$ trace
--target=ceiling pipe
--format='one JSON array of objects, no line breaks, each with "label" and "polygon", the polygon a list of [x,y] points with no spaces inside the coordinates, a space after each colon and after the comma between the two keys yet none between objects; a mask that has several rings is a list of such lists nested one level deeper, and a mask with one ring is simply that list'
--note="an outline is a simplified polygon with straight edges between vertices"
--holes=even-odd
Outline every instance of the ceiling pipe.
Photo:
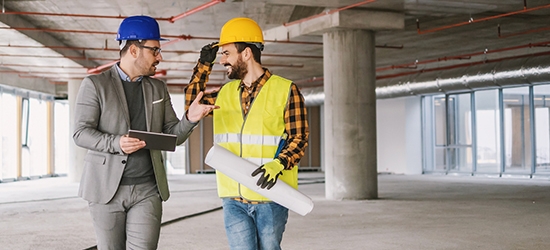
[{"label": "ceiling pipe", "polygon": [[486,55],[487,54],[497,53],[519,49],[536,47],[549,45],[550,41],[545,41],[543,42],[531,43],[515,46],[496,49],[491,50],[487,49],[479,52],[470,53],[458,55],[441,57],[436,59],[432,59],[417,61],[410,63],[401,64],[382,67],[377,68],[376,71],[379,72],[396,69],[407,68],[416,68],[417,65],[452,60],[456,60],[469,59],[474,56]]},{"label": "ceiling pipe", "polygon": [[[95,18],[114,19],[124,19],[128,17],[129,16],[115,15],[100,15],[82,14],[60,13],[55,13],[35,12],[13,11],[6,11],[8,12],[4,12],[1,14],[14,15],[24,15],[45,16],[51,16],[68,17],[89,18]],[[161,21],[169,21],[170,18],[155,18],[156,20]]]},{"label": "ceiling pipe", "polygon": [[[19,48],[38,49],[42,49],[46,48],[51,49],[58,49],[77,50],[84,51],[88,50],[101,51],[107,51],[118,52],[120,49],[112,48],[104,48],[82,47],[56,46],[44,46],[22,45],[0,45],[0,48]],[[323,58],[322,56],[304,55],[282,54],[272,54],[266,53],[261,55],[264,57],[279,57],[298,58],[302,58],[319,59]],[[199,51],[181,50],[164,50],[163,48],[162,53],[164,54],[168,53],[187,54],[199,54]]]},{"label": "ceiling pipe", "polygon": [[88,74],[94,74],[101,73],[102,71],[107,69],[111,67],[120,61],[118,60],[117,60],[99,66],[95,68],[89,69],[87,71]]},{"label": "ceiling pipe", "polygon": [[[90,18],[95,18],[116,19],[124,19],[129,16],[115,15],[99,15],[81,14],[59,13],[30,12],[14,11],[2,12],[2,14],[19,15],[54,16],[67,17]],[[212,1],[194,8],[188,11],[182,13],[178,15],[167,18],[158,17],[154,18],[158,21],[168,21],[173,24],[176,21],[185,17],[203,10],[215,5],[219,3],[225,2],[225,0],[212,0]]]},{"label": "ceiling pipe", "polygon": [[[100,73],[105,70],[109,68],[115,64],[120,60],[116,60],[106,64],[93,68],[86,70],[90,74],[95,74]],[[262,64],[263,66],[270,67],[279,67],[298,68],[302,68],[305,66],[302,64]],[[195,64],[198,62],[196,61],[191,61],[171,60],[164,60],[160,62],[175,63],[180,63]]]},{"label": "ceiling pipe", "polygon": [[293,82],[298,85],[311,83],[314,82],[320,81],[324,81],[324,77],[320,76],[322,77],[314,77],[300,80],[296,81]]},{"label": "ceiling pipe", "polygon": [[58,74],[77,75],[85,75],[85,72],[61,72],[43,71],[30,71],[12,70],[0,70],[0,73],[17,74],[48,74],[46,75],[53,74]]},{"label": "ceiling pipe", "polygon": [[[550,52],[541,52],[527,57],[515,57],[508,61],[501,60],[488,62],[480,65],[470,65],[459,68],[449,69],[444,72],[424,72],[405,78],[377,79],[376,96],[379,99],[402,97],[414,95],[454,93],[461,92],[465,90],[478,90],[505,87],[506,86],[520,86],[542,84],[548,84],[550,81],[550,64],[545,56],[550,55]],[[324,97],[323,88],[319,87],[313,88],[300,89],[303,95],[307,106],[317,106],[324,103]]]},{"label": "ceiling pipe", "polygon": [[524,6],[523,10],[505,13],[493,16],[477,19],[470,18],[468,21],[439,27],[426,30],[420,30],[420,24],[419,19],[416,19],[417,29],[417,33],[420,34],[425,34],[439,31],[452,28],[480,22],[487,21],[504,17],[520,14],[543,9],[548,8],[550,8],[550,4],[531,8],[527,8],[526,3],[526,1],[524,1]]},{"label": "ceiling pipe", "polygon": [[440,93],[450,93],[468,90],[474,90],[496,88],[506,86],[516,86],[542,84],[547,84],[550,80],[550,66],[544,56],[536,55],[536,57],[520,58],[514,61],[492,63],[479,66],[447,71],[444,75],[440,74],[420,74],[408,79],[392,83],[384,81],[376,82],[383,85],[388,84],[387,86],[376,88],[377,98],[390,98],[411,95],[431,94]]},{"label": "ceiling pipe", "polygon": [[45,58],[60,59],[64,59],[83,60],[85,61],[90,60],[96,61],[103,60],[114,60],[111,58],[95,58],[80,56],[63,56],[43,55],[38,55],[18,54],[0,54],[0,57],[17,57],[36,58]]},{"label": "ceiling pipe", "polygon": [[[40,32],[63,33],[75,33],[90,34],[111,35],[115,36],[116,32],[95,31],[85,30],[68,30],[58,29],[40,28],[18,27],[0,27],[0,29],[16,30],[21,31],[36,31]],[[192,39],[201,40],[207,40],[218,41],[220,37],[203,37],[188,35],[160,35],[165,38],[175,39],[172,41],[163,43],[162,46],[166,46],[182,40],[194,40]],[[324,44],[321,42],[295,41],[269,40],[265,40],[265,42],[273,43],[288,44],[314,45],[322,45]],[[403,46],[376,45],[377,48],[400,49],[404,47]]]},{"label": "ceiling pipe", "polygon": [[76,33],[91,34],[112,35],[114,35],[113,36],[117,34],[116,32],[94,31],[84,30],[69,30],[57,29],[41,28],[21,27],[0,27],[0,29],[4,29],[22,31],[37,31],[41,32],[62,33]]},{"label": "ceiling pipe", "polygon": [[540,56],[550,55],[550,51],[545,52],[533,53],[528,54],[513,56],[495,59],[488,59],[480,61],[473,62],[461,64],[458,64],[447,66],[432,68],[415,71],[404,72],[395,74],[375,76],[377,80],[391,78],[399,77],[409,75],[413,75],[421,73],[436,71],[446,70],[474,66],[483,64],[492,63],[510,60],[521,58],[535,57]]},{"label": "ceiling pipe", "polygon": [[12,64],[0,63],[0,67],[17,67],[36,68],[46,68],[65,69],[85,69],[84,67],[80,66],[67,66],[49,65],[39,65],[21,64]]},{"label": "ceiling pipe", "polygon": [[160,71],[156,71],[154,75],[151,77],[155,78],[159,77],[166,76],[167,72],[167,70],[158,70]]},{"label": "ceiling pipe", "polygon": [[[477,52],[464,54],[460,55],[450,56],[441,57],[436,59],[430,59],[421,61],[417,61],[413,63],[409,63],[376,68],[376,72],[380,72],[395,69],[411,68],[416,69],[416,65],[432,63],[437,62],[450,60],[465,59],[469,59],[473,56],[477,56],[486,54],[497,53],[519,49],[536,47],[549,45],[550,41],[543,41],[545,42],[531,43],[522,45],[503,48],[496,49],[492,50],[485,50],[481,52]],[[431,71],[442,70],[458,67],[462,67],[472,65],[472,63],[468,63],[464,64],[460,64],[459,66],[451,66],[436,68],[400,73],[392,75],[387,75],[377,76],[377,79],[391,78],[408,75]],[[300,85],[318,81],[323,81],[324,79],[322,76],[305,79],[293,82]],[[476,64],[480,64],[489,62],[487,60],[475,63]],[[515,59],[515,57],[504,59],[505,60]],[[533,54],[531,54],[520,56],[523,57],[528,56]]]},{"label": "ceiling pipe", "polygon": [[203,10],[212,6],[225,2],[225,0],[212,0],[212,1],[194,8],[186,12],[180,14],[176,16],[171,17],[168,21],[172,23],[176,22],[175,21],[190,15]]},{"label": "ceiling pipe", "polygon": [[305,21],[317,18],[323,16],[332,14],[338,12],[348,9],[367,4],[367,3],[371,3],[377,1],[375,0],[368,0],[360,2],[350,5],[344,7],[329,11],[327,11],[308,17],[291,22],[287,23],[283,23],[284,27],[289,26],[304,22]]},{"label": "ceiling pipe", "polygon": [[498,37],[501,38],[506,38],[516,36],[529,34],[534,33],[536,33],[549,30],[550,28],[549,26],[545,27],[534,29],[529,30],[520,32],[505,34],[507,35],[503,35],[501,34],[501,30],[500,23],[497,27],[498,33]]},{"label": "ceiling pipe", "polygon": [[[376,77],[377,81],[376,95],[378,99],[400,97],[412,95],[460,92],[466,90],[474,90],[496,88],[505,86],[518,85],[548,84],[550,81],[550,65],[546,56],[550,55],[550,51],[537,53],[521,55],[450,66],[430,69],[419,71],[402,73],[389,76],[380,76]],[[310,88],[300,88],[307,106],[317,106],[324,104],[324,95],[322,87],[312,87]],[[322,81],[322,77],[309,79],[296,82],[303,82]]]},{"label": "ceiling pipe", "polygon": [[[101,51],[119,51],[119,49],[113,48],[103,48],[83,47],[62,46],[47,46],[27,45],[13,45],[9,44],[7,45],[0,45],[0,48],[14,48],[35,49],[46,49],[44,48],[55,50],[61,49],[65,50],[77,50],[84,51],[88,50]],[[163,54],[164,53],[169,51],[162,50]]]}]

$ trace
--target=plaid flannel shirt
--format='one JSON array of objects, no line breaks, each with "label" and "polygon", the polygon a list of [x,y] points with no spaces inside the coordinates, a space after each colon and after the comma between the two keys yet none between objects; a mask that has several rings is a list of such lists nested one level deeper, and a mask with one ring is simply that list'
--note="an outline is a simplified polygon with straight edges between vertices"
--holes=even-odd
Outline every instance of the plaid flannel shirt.
[{"label": "plaid flannel shirt", "polygon": [[[286,169],[292,169],[299,161],[305,153],[305,149],[308,144],[309,128],[308,130],[307,113],[303,97],[294,83],[292,83],[289,99],[284,113],[285,129],[285,133],[288,135],[285,146],[277,157]],[[206,83],[211,72],[213,64],[207,62],[205,63],[198,62],[194,69],[192,77],[189,84],[185,89],[186,101],[186,111],[198,93],[206,89]],[[241,101],[242,109],[245,116],[249,109],[250,105],[263,86],[272,75],[270,71],[266,69],[263,75],[248,87],[242,81],[239,87],[241,90]],[[218,91],[215,91],[208,94],[204,93],[201,103],[213,105],[217,97]]]}]

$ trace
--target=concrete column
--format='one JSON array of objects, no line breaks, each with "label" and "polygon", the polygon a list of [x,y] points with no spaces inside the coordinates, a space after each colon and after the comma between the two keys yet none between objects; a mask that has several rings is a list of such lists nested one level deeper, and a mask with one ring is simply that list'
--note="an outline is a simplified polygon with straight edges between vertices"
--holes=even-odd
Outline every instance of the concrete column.
[{"label": "concrete column", "polygon": [[17,119],[16,124],[16,136],[15,134],[16,142],[16,167],[16,178],[17,180],[21,179],[23,173],[22,142],[22,132],[23,134],[22,127],[22,118],[21,120],[23,110],[22,103],[22,97],[17,95],[16,100],[16,115]]},{"label": "concrete column", "polygon": [[376,122],[375,70],[375,38],[374,31],[359,29],[345,29],[343,30],[329,31],[323,34],[324,70],[324,89],[325,93],[324,118],[325,125],[324,134],[325,141],[326,193],[326,198],[335,200],[350,199],[378,199],[377,181]]},{"label": "concrete column", "polygon": [[47,118],[46,116],[47,122],[46,126],[47,140],[47,175],[51,175],[55,174],[55,146],[54,129],[55,125],[54,120],[55,120],[54,105],[54,101],[47,101],[46,106],[47,104]]},{"label": "concrete column", "polygon": [[77,146],[73,141],[72,136],[74,129],[74,125],[75,107],[76,99],[81,82],[81,80],[70,80],[68,83],[69,116],[70,127],[69,136],[69,157],[68,176],[71,181],[75,182],[79,182],[82,174],[84,163],[84,158],[87,150]]}]

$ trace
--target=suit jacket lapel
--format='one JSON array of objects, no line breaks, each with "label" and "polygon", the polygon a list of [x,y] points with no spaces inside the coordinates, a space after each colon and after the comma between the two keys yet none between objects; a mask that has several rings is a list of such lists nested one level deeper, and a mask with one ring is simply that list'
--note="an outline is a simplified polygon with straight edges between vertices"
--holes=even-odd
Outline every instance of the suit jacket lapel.
[{"label": "suit jacket lapel", "polygon": [[145,108],[145,112],[147,124],[147,130],[151,132],[152,119],[152,115],[153,95],[153,91],[152,84],[149,79],[150,78],[144,77],[142,81],[142,87],[144,98],[145,103],[144,104]]},{"label": "suit jacket lapel", "polygon": [[120,76],[117,71],[116,66],[112,66],[110,70],[110,75],[111,73],[113,87],[115,91],[119,98],[118,99],[120,103],[119,104],[122,109],[124,113],[124,117],[126,121],[127,125],[129,129],[131,124],[130,119],[128,106],[126,98],[125,93]]}]

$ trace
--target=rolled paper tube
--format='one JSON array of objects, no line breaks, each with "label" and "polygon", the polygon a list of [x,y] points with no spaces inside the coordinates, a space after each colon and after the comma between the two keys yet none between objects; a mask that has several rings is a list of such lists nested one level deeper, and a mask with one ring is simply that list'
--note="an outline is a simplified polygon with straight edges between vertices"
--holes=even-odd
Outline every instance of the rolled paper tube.
[{"label": "rolled paper tube", "polygon": [[251,174],[259,166],[234,154],[228,150],[216,144],[209,150],[209,151],[205,159],[205,163],[243,185],[252,190],[285,207],[303,216],[312,211],[314,205],[312,201],[309,197],[280,180],[270,189],[263,189],[256,185],[257,179],[260,176],[252,177]]}]

